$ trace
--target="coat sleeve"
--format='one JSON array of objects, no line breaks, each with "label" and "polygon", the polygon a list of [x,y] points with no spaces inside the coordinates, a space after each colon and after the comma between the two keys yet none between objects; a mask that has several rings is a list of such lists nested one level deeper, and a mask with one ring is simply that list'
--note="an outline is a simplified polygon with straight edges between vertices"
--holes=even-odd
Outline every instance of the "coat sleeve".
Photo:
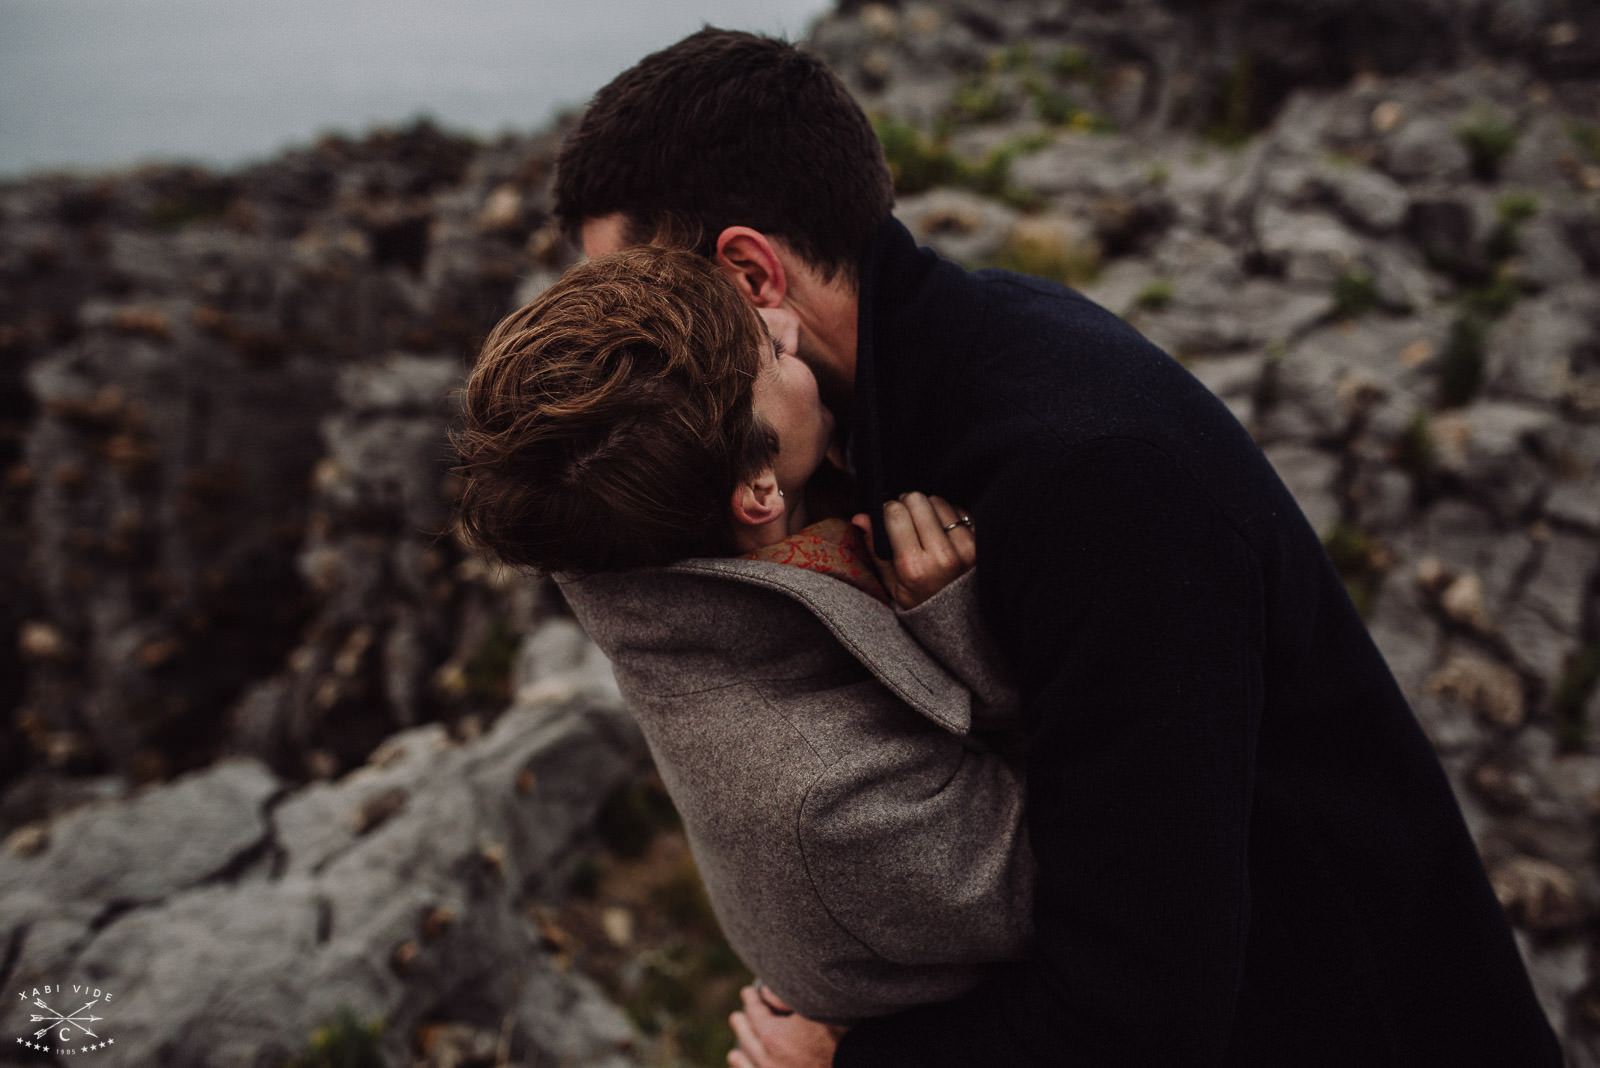
[{"label": "coat sleeve", "polygon": [[1146,443],[1104,439],[1047,463],[1014,464],[1000,471],[977,514],[983,531],[983,606],[1001,645],[1014,654],[1028,739],[1026,798],[1031,839],[1038,866],[1035,954],[954,1001],[865,1022],[846,1035],[834,1065],[1088,1065],[1213,1064],[1226,1046],[1243,964],[1249,907],[1246,855],[1255,743],[1262,699],[1262,594],[1256,555],[1180,463]]},{"label": "coat sleeve", "polygon": [[977,570],[969,570],[925,601],[910,609],[896,609],[902,624],[943,667],[962,682],[970,694],[975,728],[1012,726],[1019,714],[1013,675],[1008,661],[993,641],[979,608]]},{"label": "coat sleeve", "polygon": [[857,992],[845,1016],[857,1018],[925,1001],[934,983],[944,986],[944,998],[971,987],[995,961],[1021,959],[1032,939],[1031,902],[1035,876],[1024,820],[1022,770],[982,744],[922,723],[911,729],[886,732],[872,744],[852,746],[809,791],[799,810],[799,846],[813,891],[827,913],[846,931],[857,949],[819,969]]}]

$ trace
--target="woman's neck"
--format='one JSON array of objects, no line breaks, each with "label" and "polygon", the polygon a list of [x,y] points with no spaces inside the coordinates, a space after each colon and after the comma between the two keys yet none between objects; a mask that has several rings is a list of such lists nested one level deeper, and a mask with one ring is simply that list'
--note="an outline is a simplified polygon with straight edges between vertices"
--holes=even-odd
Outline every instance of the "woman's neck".
[{"label": "woman's neck", "polygon": [[739,553],[749,552],[783,540],[822,520],[833,518],[848,519],[857,509],[856,487],[853,477],[826,460],[814,473],[802,489],[789,495],[786,509],[781,517],[758,528],[744,527],[736,534],[735,543]]},{"label": "woman's neck", "polygon": [[829,518],[848,518],[858,510],[857,488],[853,477],[829,461],[824,461],[813,474],[804,489],[804,526]]}]

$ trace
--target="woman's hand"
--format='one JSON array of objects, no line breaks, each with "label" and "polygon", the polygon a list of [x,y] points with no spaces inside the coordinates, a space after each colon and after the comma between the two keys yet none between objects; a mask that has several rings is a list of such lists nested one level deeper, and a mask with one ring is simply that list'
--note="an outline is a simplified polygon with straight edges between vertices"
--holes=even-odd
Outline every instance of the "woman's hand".
[{"label": "woman's hand", "polygon": [[795,1013],[769,989],[747,986],[740,992],[744,1009],[730,1015],[730,1023],[740,1044],[726,1056],[730,1068],[829,1068],[839,1039],[847,1029],[817,1023]]},{"label": "woman's hand", "polygon": [[885,561],[877,552],[868,515],[858,513],[851,522],[863,531],[877,561],[879,577],[896,604],[907,610],[921,604],[976,564],[976,547],[971,518],[940,497],[911,492],[884,504],[884,519],[894,559]]}]

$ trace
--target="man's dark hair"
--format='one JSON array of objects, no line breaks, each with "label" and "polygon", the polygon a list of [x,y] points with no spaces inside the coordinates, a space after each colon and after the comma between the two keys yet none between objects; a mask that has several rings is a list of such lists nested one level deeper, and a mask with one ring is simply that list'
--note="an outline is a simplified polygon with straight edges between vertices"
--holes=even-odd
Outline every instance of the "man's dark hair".
[{"label": "man's dark hair", "polygon": [[753,409],[753,385],[771,341],[763,323],[732,282],[708,261],[692,253],[646,246],[624,250],[577,265],[536,300],[502,320],[490,334],[464,389],[462,420],[454,435],[462,481],[458,527],[467,540],[509,564],[542,571],[581,573],[663,565],[687,557],[734,553],[731,494],[736,484],[770,464],[777,451],[777,437]]},{"label": "man's dark hair", "polygon": [[828,280],[842,274],[853,285],[859,257],[894,204],[890,173],[870,122],[841,81],[817,58],[779,39],[708,27],[638,62],[602,89],[564,145],[557,163],[555,212],[568,236],[576,238],[583,221],[623,212],[629,243],[670,242],[713,257],[717,235],[728,226],[745,225],[782,240]]}]

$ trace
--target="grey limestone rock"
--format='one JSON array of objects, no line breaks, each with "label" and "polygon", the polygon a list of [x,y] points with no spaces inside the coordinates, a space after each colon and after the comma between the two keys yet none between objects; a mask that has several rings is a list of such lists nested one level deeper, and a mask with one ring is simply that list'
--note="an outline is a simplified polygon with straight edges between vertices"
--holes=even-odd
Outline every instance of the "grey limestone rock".
[{"label": "grey limestone rock", "polygon": [[897,217],[906,224],[918,241],[963,264],[975,266],[998,261],[1005,248],[1018,214],[991,199],[956,190],[935,190],[900,200],[896,208]]},{"label": "grey limestone rock", "polygon": [[[1519,934],[1519,943],[1537,996],[1558,1034],[1567,1032],[1576,1014],[1570,1003],[1573,993],[1584,986],[1587,978],[1587,966],[1584,949],[1576,943],[1534,946],[1530,940]],[[1569,1059],[1574,1068],[1579,1068],[1585,1061]]]},{"label": "grey limestone rock", "polygon": [[529,969],[523,979],[520,998],[516,1004],[516,1018],[534,1048],[552,1063],[591,1066],[598,1068],[636,1068],[640,1061],[633,1051],[640,1041],[629,1019],[611,1005],[600,990],[585,977],[560,970],[546,961],[542,966]]},{"label": "grey limestone rock", "polygon": [[1046,196],[1083,195],[1092,193],[1134,195],[1146,189],[1150,184],[1151,165],[1135,145],[1121,139],[1086,137],[1074,137],[1053,142],[1049,147],[1021,157],[1012,165],[1011,176],[1017,184]]},{"label": "grey limestone rock", "polygon": [[1411,522],[1415,516],[1417,491],[1414,476],[1394,467],[1365,466],[1355,473],[1350,490],[1356,521],[1361,528],[1381,535],[1400,529]]},{"label": "grey limestone rock", "polygon": [[1476,583],[1479,604],[1486,613],[1489,605],[1507,604],[1538,549],[1534,541],[1526,532],[1499,521],[1487,508],[1462,498],[1446,497],[1426,508],[1412,532],[1417,540],[1411,555],[1419,568],[1426,562],[1437,564],[1440,574],[1423,580],[1442,592],[1453,583],[1470,576]]},{"label": "grey limestone rock", "polygon": [[1558,524],[1575,528],[1589,535],[1600,535],[1600,496],[1591,477],[1567,478],[1554,483],[1544,503],[1544,512],[1547,517]]},{"label": "grey limestone rock", "polygon": [[1513,187],[1534,188],[1548,185],[1553,177],[1570,168],[1576,160],[1577,147],[1569,131],[1570,127],[1555,115],[1535,114],[1519,125],[1515,142],[1501,167],[1499,176],[1504,183]]},{"label": "grey limestone rock", "polygon": [[1438,295],[1438,286],[1428,274],[1419,258],[1410,247],[1393,242],[1369,245],[1363,252],[1360,271],[1371,276],[1375,297],[1384,310],[1400,314],[1417,312],[1429,307]]},{"label": "grey limestone rock", "polygon": [[1546,290],[1572,283],[1582,283],[1585,267],[1582,257],[1571,241],[1565,219],[1543,212],[1518,230],[1518,249],[1514,263],[1515,276],[1521,285],[1532,290]]},{"label": "grey limestone rock", "polygon": [[1486,389],[1494,395],[1557,406],[1566,401],[1579,378],[1574,369],[1582,364],[1582,354],[1600,344],[1600,320],[1593,302],[1594,285],[1574,284],[1519,301],[1489,334],[1486,344]]},{"label": "grey limestone rock", "polygon": [[1538,539],[1536,559],[1518,592],[1517,602],[1550,623],[1557,632],[1575,636],[1579,633],[1590,594],[1590,580],[1600,564],[1600,546],[1592,536],[1555,532]]},{"label": "grey limestone rock", "polygon": [[1368,620],[1369,629],[1399,683],[1408,695],[1425,695],[1428,680],[1436,668],[1442,640],[1441,630],[1430,612],[1411,568],[1398,565],[1387,577],[1379,592],[1372,616]]},{"label": "grey limestone rock", "polygon": [[1409,205],[1409,195],[1402,185],[1380,172],[1362,167],[1329,165],[1319,168],[1311,179],[1315,187],[1328,197],[1342,216],[1356,226],[1370,233],[1381,235],[1392,233],[1403,224]]},{"label": "grey limestone rock", "polygon": [[1327,441],[1343,438],[1366,424],[1376,411],[1412,411],[1422,372],[1407,362],[1406,353],[1416,343],[1419,325],[1408,321],[1369,316],[1350,322],[1333,322],[1308,332],[1274,361],[1272,403],[1256,416],[1262,438],[1269,440],[1281,437]]},{"label": "grey limestone rock", "polygon": [[1245,353],[1240,355],[1211,357],[1195,361],[1190,366],[1191,372],[1214,394],[1223,400],[1241,423],[1248,423],[1252,417],[1255,397],[1262,378],[1264,359],[1260,354]]},{"label": "grey limestone rock", "polygon": [[[562,701],[583,697],[607,707],[621,708],[624,702],[607,658],[572,619],[557,617],[547,620],[525,638],[519,648],[512,672],[513,708],[536,706],[541,702]],[[618,727],[626,729],[632,721],[618,718]]]},{"label": "grey limestone rock", "polygon": [[293,1056],[329,1010],[344,1003],[366,1016],[382,1007],[360,989],[319,983],[315,965],[319,939],[319,902],[315,887],[296,878],[272,883],[205,887],[130,913],[104,928],[71,964],[71,975],[84,974],[116,996],[106,1009],[106,1033],[115,1037],[118,1051],[132,1063],[196,1066],[214,1064],[270,1064]]},{"label": "grey limestone rock", "polygon": [[47,846],[34,856],[21,857],[9,850],[0,871],[0,898],[28,889],[53,902],[116,903],[127,906],[151,903],[219,876],[262,845],[268,832],[265,804],[282,788],[276,777],[254,761],[228,761],[141,793],[127,801],[96,804],[66,814],[50,826]]},{"label": "grey limestone rock", "polygon": [[1384,164],[1389,173],[1402,182],[1424,181],[1446,183],[1465,181],[1469,176],[1471,158],[1450,121],[1440,117],[1422,116],[1405,123],[1386,141],[1384,148]]},{"label": "grey limestone rock", "polygon": [[1314,530],[1324,536],[1331,532],[1341,516],[1341,504],[1336,493],[1336,480],[1342,463],[1337,453],[1290,441],[1268,445],[1264,451],[1279,476],[1290,490]]},{"label": "grey limestone rock", "polygon": [[1255,225],[1260,250],[1265,256],[1282,263],[1284,276],[1292,282],[1331,288],[1341,276],[1359,265],[1362,249],[1361,241],[1345,227],[1322,212],[1306,211],[1289,211],[1268,203],[1257,215]]},{"label": "grey limestone rock", "polygon": [[1489,505],[1503,521],[1510,522],[1526,514],[1551,480],[1551,473],[1543,457],[1551,454],[1560,418],[1548,408],[1513,402],[1483,402],[1442,414],[1432,421],[1439,469],[1458,478],[1470,474],[1476,497]]},{"label": "grey limestone rock", "polygon": [[[280,784],[257,764],[237,761],[147,792],[126,805],[90,807],[49,825],[50,845],[34,859],[8,859],[0,884],[0,911],[21,950],[14,981],[47,981],[54,975],[82,976],[115,993],[117,1042],[134,1062],[186,1065],[282,1063],[341,1007],[384,1022],[388,1054],[398,1059],[424,1020],[513,1016],[526,1061],[551,1056],[619,1066],[633,1063],[634,1030],[591,984],[556,970],[525,912],[531,894],[558,895],[578,843],[610,787],[631,772],[644,748],[614,692],[598,684],[596,659],[559,623],[536,656],[550,692],[529,695],[479,739],[459,743],[434,726],[398,735],[365,767],[341,780],[293,793],[266,810]],[[119,910],[84,915],[91,902],[120,903]],[[240,866],[253,853],[274,861]],[[562,688],[563,672],[580,676]]]}]

